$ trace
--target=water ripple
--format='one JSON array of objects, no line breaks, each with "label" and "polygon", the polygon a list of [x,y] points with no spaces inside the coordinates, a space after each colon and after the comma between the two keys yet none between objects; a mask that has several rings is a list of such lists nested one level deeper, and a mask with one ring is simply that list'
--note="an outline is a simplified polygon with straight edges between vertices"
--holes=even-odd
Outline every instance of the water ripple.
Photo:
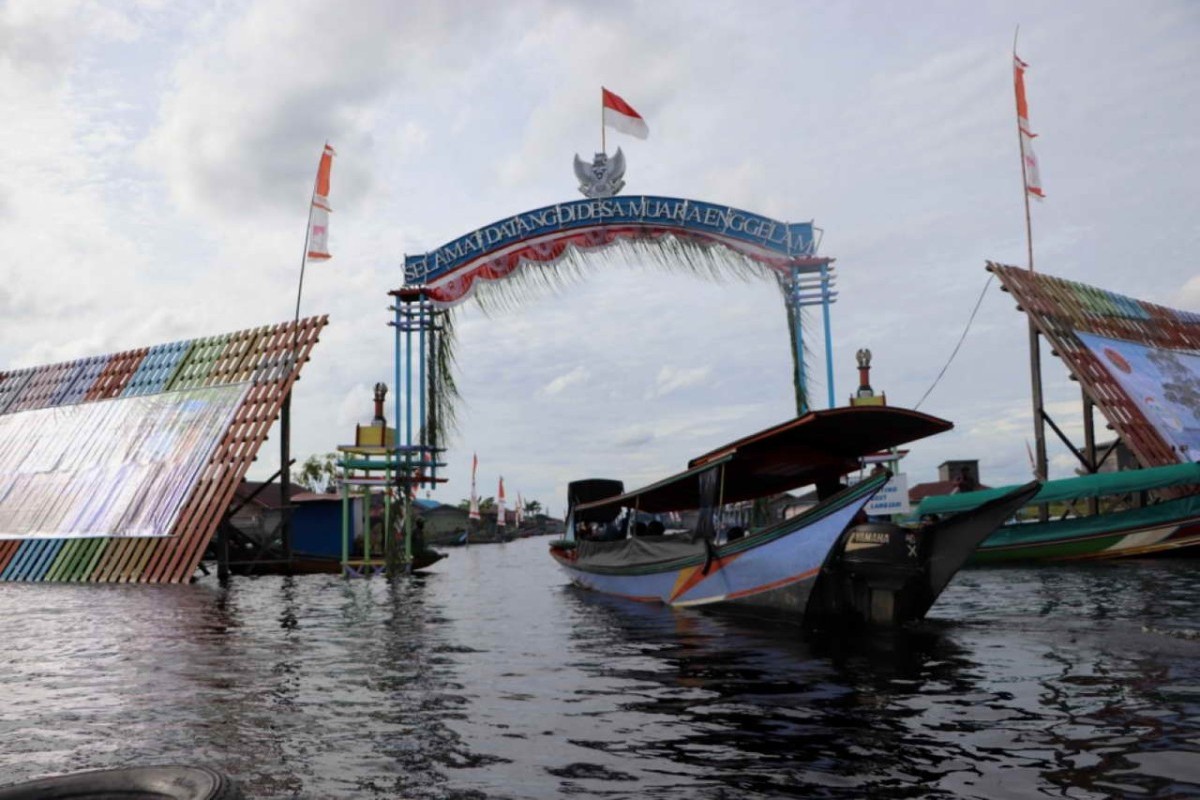
[{"label": "water ripple", "polygon": [[137,763],[202,762],[234,774],[254,797],[540,798],[998,797],[1200,797],[1200,573],[1195,562],[1154,561],[1035,569],[978,569],[961,573],[923,625],[857,639],[802,639],[795,630],[695,611],[675,611],[578,592],[565,585],[538,540],[457,550],[430,575],[348,583],[331,576],[240,579],[224,590],[209,580],[183,587],[0,584],[0,625],[7,645],[0,655],[0,773],[8,782],[81,769]]}]

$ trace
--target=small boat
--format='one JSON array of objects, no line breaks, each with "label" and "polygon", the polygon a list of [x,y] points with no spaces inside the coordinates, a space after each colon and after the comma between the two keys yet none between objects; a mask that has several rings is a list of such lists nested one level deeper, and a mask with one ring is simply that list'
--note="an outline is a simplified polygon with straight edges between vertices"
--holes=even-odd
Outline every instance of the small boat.
[{"label": "small boat", "polygon": [[[863,456],[951,429],[951,422],[914,411],[886,406],[857,406],[815,411],[731,443],[691,460],[686,471],[628,493],[619,480],[591,479],[570,484],[566,537],[550,544],[550,554],[578,586],[621,597],[676,606],[713,606],[782,618],[811,628],[851,623],[898,624],[922,617],[981,541],[1038,490],[1037,482],[1014,490],[963,515],[915,531],[885,522],[865,522],[864,508],[890,477],[884,470],[848,487],[842,479],[860,469]],[[819,503],[798,515],[758,527],[715,530],[718,512],[735,504],[747,505],[809,484],[817,488]],[[649,516],[652,523],[684,511],[697,520],[693,530],[660,533],[640,521]]]},{"label": "small boat", "polygon": [[[1073,501],[1154,491],[1176,495],[1152,504],[1090,515],[1003,525],[986,538],[969,562],[975,564],[1107,559],[1183,553],[1194,555],[1200,549],[1200,484],[1200,463],[1183,463],[1164,466],[1090,475],[1046,482],[1028,504],[1069,503]],[[1003,493],[1008,489],[987,490],[925,497],[916,510],[921,517],[950,515],[969,511]]]}]

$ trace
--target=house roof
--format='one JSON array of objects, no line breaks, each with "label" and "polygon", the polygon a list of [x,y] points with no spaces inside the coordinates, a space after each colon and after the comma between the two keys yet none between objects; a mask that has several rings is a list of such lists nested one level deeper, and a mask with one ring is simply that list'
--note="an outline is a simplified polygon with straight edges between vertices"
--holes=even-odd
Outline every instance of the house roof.
[{"label": "house roof", "polygon": [[[252,495],[256,495],[247,504],[274,510],[278,510],[282,507],[280,487],[278,483],[272,482],[264,486],[264,482],[256,481],[242,480],[236,489],[233,505],[237,505]],[[311,494],[307,488],[292,484],[290,494],[294,502],[299,495]],[[261,487],[261,491],[255,493]]]}]

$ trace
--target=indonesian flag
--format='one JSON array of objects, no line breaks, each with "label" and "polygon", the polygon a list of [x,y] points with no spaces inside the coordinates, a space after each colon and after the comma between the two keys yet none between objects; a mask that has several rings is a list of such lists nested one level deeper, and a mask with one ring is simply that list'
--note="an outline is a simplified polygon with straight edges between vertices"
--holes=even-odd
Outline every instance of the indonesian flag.
[{"label": "indonesian flag", "polygon": [[497,506],[497,526],[502,527],[506,524],[505,493],[502,475],[499,479],[499,486],[496,504]]},{"label": "indonesian flag", "polygon": [[602,87],[603,124],[624,133],[645,140],[648,136],[648,127],[641,115],[619,96]]},{"label": "indonesian flag", "polygon": [[516,527],[519,527],[523,521],[523,499],[519,491],[517,502],[514,511],[514,523]]},{"label": "indonesian flag", "polygon": [[314,188],[309,224],[309,244],[306,257],[311,260],[328,260],[331,256],[328,250],[328,227],[331,210],[328,198],[330,187],[330,177],[332,160],[336,153],[327,142],[320,160]]},{"label": "indonesian flag", "polygon": [[1014,54],[1014,79],[1022,159],[1024,164],[1025,186],[1027,193],[1039,201],[1045,198],[1042,186],[1037,158],[1032,147],[1032,140],[1038,135],[1031,131],[1028,118],[1028,112],[1024,81],[1024,73],[1029,66]]},{"label": "indonesian flag", "polygon": [[476,491],[476,474],[478,462],[477,454],[473,454],[473,459],[471,483],[471,489],[468,519],[481,520],[478,498]]}]

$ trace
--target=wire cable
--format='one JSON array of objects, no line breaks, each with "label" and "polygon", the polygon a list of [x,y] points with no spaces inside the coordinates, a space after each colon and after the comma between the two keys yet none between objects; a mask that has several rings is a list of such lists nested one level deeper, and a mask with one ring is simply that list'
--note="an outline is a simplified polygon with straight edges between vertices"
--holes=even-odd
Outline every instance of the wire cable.
[{"label": "wire cable", "polygon": [[962,334],[947,361],[929,388],[915,405],[913,410],[917,410],[938,384],[943,377],[959,351],[970,329],[987,291],[996,275],[990,274],[988,280],[982,290]]}]

